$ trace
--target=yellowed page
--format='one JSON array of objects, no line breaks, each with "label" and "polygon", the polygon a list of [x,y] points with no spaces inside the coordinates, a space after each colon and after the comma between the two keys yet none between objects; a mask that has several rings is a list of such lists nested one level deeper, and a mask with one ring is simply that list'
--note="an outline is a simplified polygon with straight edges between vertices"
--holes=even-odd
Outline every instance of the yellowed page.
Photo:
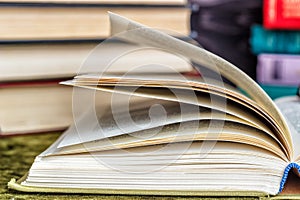
[{"label": "yellowed page", "polygon": [[[89,112],[79,120],[77,121],[76,126],[83,126],[88,123],[90,128],[81,133],[78,133],[76,129],[72,128],[68,130],[68,133],[65,138],[58,147],[63,147],[112,137],[152,128],[158,127],[175,123],[197,120],[207,120],[211,119],[232,121],[254,127],[259,129],[258,126],[232,115],[204,107],[199,107],[195,105],[185,104],[172,101],[158,100],[147,100],[143,99],[143,101],[138,103],[138,104],[134,102],[135,105],[130,105],[129,111],[122,108],[123,104],[118,107],[116,112],[113,112],[110,107],[109,107],[104,110],[105,114],[98,117],[97,125],[92,124]],[[99,125],[101,129],[96,127]]]},{"label": "yellowed page", "polygon": [[[129,87],[133,87],[137,88],[142,87],[171,89],[175,88],[182,89],[197,91],[206,92],[210,94],[215,94],[223,96],[251,109],[252,110],[269,121],[270,124],[276,128],[276,123],[273,118],[269,116],[268,112],[261,107],[255,102],[240,93],[234,88],[228,86],[224,84],[224,88],[219,86],[216,80],[209,80],[209,83],[207,83],[201,78],[196,78],[184,77],[183,79],[179,76],[174,74],[164,75],[153,75],[145,74],[141,76],[129,74],[123,75],[106,75],[108,74],[94,75],[96,74],[90,75],[84,75],[76,76],[74,81],[70,82],[75,86],[77,85],[92,86],[114,86],[116,91],[121,86]],[[262,129],[269,133],[269,130],[262,125]],[[285,142],[281,135],[277,135],[282,142]],[[226,102],[224,102],[224,111],[226,111]]]},{"label": "yellowed page", "polygon": [[239,69],[230,63],[219,57],[205,50],[191,44],[179,40],[161,32],[149,28],[113,13],[109,13],[111,24],[111,31],[112,35],[117,35],[121,38],[128,41],[147,45],[167,50],[175,54],[179,54],[215,71],[219,71],[222,75],[247,92],[253,100],[254,100],[266,110],[268,111],[278,124],[281,134],[283,134],[285,139],[285,143],[288,149],[289,157],[293,157],[293,147],[289,129],[281,113],[270,98],[258,85],[258,84]]},{"label": "yellowed page", "polygon": [[263,132],[254,128],[237,123],[228,121],[208,120],[204,120],[202,121],[193,121],[177,123],[135,132],[132,133],[104,139],[96,141],[88,142],[58,149],[54,154],[64,154],[100,151],[112,149],[122,149],[132,147],[153,145],[186,141],[190,142],[199,140],[210,141],[229,141],[254,145],[274,153],[284,160],[287,160],[278,143]]},{"label": "yellowed page", "polygon": [[[222,111],[222,112],[226,112],[237,117],[241,119],[249,122],[258,128],[262,130],[274,139],[274,141],[278,142],[286,155],[288,155],[286,149],[274,134],[270,131],[271,130],[267,127],[272,125],[268,123],[261,121],[254,115],[250,114],[248,109],[241,110],[241,108],[235,107],[239,104],[227,102],[226,106],[224,107],[224,101],[218,101],[215,97],[212,105],[212,103],[207,95],[202,94],[202,95],[196,97],[192,94],[188,93],[182,93],[181,96],[175,96],[171,91],[163,89],[158,90],[154,90],[150,88],[138,88],[133,94],[126,86],[125,88],[121,87],[111,88],[113,87],[101,87],[89,86],[75,85],[71,82],[64,82],[64,84],[68,84],[88,89],[94,89],[107,92],[118,93],[125,94],[133,96],[138,96],[157,99],[162,99],[164,100],[180,102],[195,105],[202,106]],[[174,93],[174,88],[173,91]]]}]

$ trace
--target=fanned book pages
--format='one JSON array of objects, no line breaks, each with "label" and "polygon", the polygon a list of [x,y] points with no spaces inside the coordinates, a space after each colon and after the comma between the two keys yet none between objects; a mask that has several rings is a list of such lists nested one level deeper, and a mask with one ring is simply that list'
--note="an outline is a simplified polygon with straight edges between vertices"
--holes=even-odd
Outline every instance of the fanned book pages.
[{"label": "fanned book pages", "polygon": [[[248,95],[246,96],[234,88],[226,84],[216,77],[194,76],[180,73],[158,74],[133,74],[129,73],[123,74],[82,74],[62,84],[74,86],[73,102],[74,124],[50,147],[36,158],[28,174],[18,181],[13,179],[7,185],[13,189],[30,192],[100,193],[105,194],[116,194],[219,195],[263,196],[279,194],[283,189],[289,172],[293,168],[298,172],[300,160],[300,149],[298,137],[290,131],[286,121],[276,105],[256,83],[236,67],[217,56],[200,48],[112,13],[110,15],[112,33],[129,42],[142,44],[181,56],[217,72],[244,90]],[[93,97],[96,92],[105,94],[110,93],[109,98]],[[100,106],[94,106],[91,102],[101,102]],[[82,105],[78,109],[75,105]]]}]

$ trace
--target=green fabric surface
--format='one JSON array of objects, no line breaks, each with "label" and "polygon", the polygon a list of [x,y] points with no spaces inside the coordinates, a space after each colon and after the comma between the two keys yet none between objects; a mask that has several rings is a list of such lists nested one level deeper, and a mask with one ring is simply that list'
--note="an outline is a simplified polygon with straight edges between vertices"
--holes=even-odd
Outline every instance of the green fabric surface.
[{"label": "green fabric surface", "polygon": [[[0,200],[5,199],[21,200],[22,199],[39,199],[46,200],[51,199],[55,200],[60,199],[64,200],[67,199],[96,199],[94,200],[101,199],[159,199],[225,199],[238,199],[232,197],[225,198],[207,197],[203,198],[199,197],[175,197],[147,196],[137,196],[115,195],[76,195],[54,194],[32,193],[24,193],[11,190],[7,189],[7,184],[11,178],[19,179],[28,171],[35,157],[44,150],[57,139],[60,133],[52,133],[48,134],[41,134],[0,138],[0,155],[1,161],[0,165],[1,169],[0,180]],[[247,197],[237,198],[239,199],[257,199],[259,198]]]}]

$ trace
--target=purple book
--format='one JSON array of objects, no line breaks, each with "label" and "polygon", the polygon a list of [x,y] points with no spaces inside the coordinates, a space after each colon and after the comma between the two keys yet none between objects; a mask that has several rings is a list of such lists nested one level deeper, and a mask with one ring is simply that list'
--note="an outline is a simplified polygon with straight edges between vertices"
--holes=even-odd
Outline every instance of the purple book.
[{"label": "purple book", "polygon": [[268,54],[261,54],[258,56],[257,75],[257,81],[262,84],[283,85],[291,85],[298,86],[300,83],[300,55]]}]

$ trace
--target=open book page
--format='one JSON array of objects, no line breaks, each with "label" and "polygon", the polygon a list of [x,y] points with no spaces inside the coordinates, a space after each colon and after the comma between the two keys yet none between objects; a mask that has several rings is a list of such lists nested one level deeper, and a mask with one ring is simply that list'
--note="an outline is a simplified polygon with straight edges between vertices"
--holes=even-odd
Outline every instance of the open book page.
[{"label": "open book page", "polygon": [[[224,98],[229,97],[223,94],[222,98],[213,98],[212,94],[204,93],[197,93],[197,96],[183,90],[176,92],[173,87],[172,91],[163,88],[157,89],[148,88],[144,87],[139,87],[133,94],[128,87],[114,87],[116,88],[108,87],[92,87],[76,85],[77,86],[86,88],[99,90],[109,92],[119,93],[136,96],[140,96],[150,98],[160,99],[172,101],[181,101],[179,102],[195,105],[202,106],[216,110],[225,111],[230,114],[249,122],[253,124],[258,128],[262,130],[272,137],[276,141],[279,143],[285,153],[287,154],[286,150],[282,143],[278,141],[278,134],[277,136],[269,129],[272,127],[272,123],[264,118],[259,116],[259,115],[249,108],[244,107],[240,107],[240,104],[233,101],[234,99],[231,100],[229,99],[226,100],[226,107],[224,107]],[[65,84],[73,84],[68,82]],[[173,95],[177,92],[177,96]]]},{"label": "open book page", "polygon": [[[137,77],[129,75],[125,77],[120,76],[102,75],[99,78],[98,75],[82,75],[76,77],[71,81],[63,82],[63,84],[103,91],[107,90],[113,93],[123,92],[129,95],[135,95],[148,91],[149,95],[154,99],[156,94],[160,97],[165,93],[167,94],[182,90],[175,95],[178,102],[183,102],[188,98],[188,103],[197,105],[199,101],[196,92],[205,92],[207,97],[203,106],[206,106],[219,109],[221,111],[231,112],[231,108],[227,111],[227,102],[226,98],[232,99],[232,100],[253,110],[263,117],[267,117],[273,124],[273,126],[276,126],[276,122],[261,108],[256,103],[233,89],[228,87],[224,88],[221,88],[210,83],[206,83],[200,78],[195,79],[184,78],[184,80],[179,80],[182,78],[177,75],[161,76],[151,77],[146,75]],[[212,95],[216,95],[225,97],[220,102],[218,98],[212,98]],[[201,94],[201,103],[205,95]],[[252,121],[253,117],[249,116],[248,120]],[[257,124],[261,123],[256,118]],[[247,112],[242,114],[247,115]],[[115,87],[112,90],[111,87]],[[155,88],[152,91],[151,88]]]},{"label": "open book page", "polygon": [[[128,119],[128,117],[124,118],[123,115],[130,114],[129,118],[132,116],[135,122],[141,123],[142,127],[135,127],[126,122],[126,121],[122,124],[123,130],[120,130],[120,124],[116,125],[114,121],[113,116],[108,113],[99,122],[100,124],[104,122],[102,125],[103,131],[102,133],[96,129],[92,132],[84,132],[88,135],[87,139],[82,135],[81,139],[75,143],[68,141],[71,138],[77,134],[72,134],[72,136],[65,139],[59,147],[67,147],[76,144],[80,144],[82,145],[61,149],[61,153],[72,153],[86,151],[93,151],[113,148],[113,146],[106,146],[111,144],[101,143],[94,141],[110,137],[109,142],[112,140],[111,137],[121,135],[138,133],[141,130],[146,129],[144,134],[140,133],[140,135],[147,135],[147,131],[153,132],[152,127],[157,127],[178,122],[187,122],[195,120],[201,120],[219,119],[239,123],[235,126],[236,130],[232,130],[236,135],[231,135],[227,133],[222,135],[216,134],[223,131],[221,129],[213,131],[212,138],[208,137],[204,133],[197,138],[201,140],[207,139],[216,140],[220,136],[219,140],[242,142],[234,139],[241,137],[248,138],[245,140],[251,140],[251,145],[265,146],[260,142],[265,141],[267,147],[272,139],[272,147],[267,149],[272,148],[283,157],[281,148],[284,148],[271,131],[270,134],[256,134],[255,129],[249,127],[244,135],[242,131],[238,137],[238,133],[241,129],[239,126],[243,127],[243,124],[253,126],[265,132],[263,126],[267,127],[268,122],[259,121],[257,116],[251,116],[251,110],[246,110],[243,108],[235,107],[240,104],[227,102],[227,107],[226,111],[232,113],[228,115],[218,111],[210,113],[211,109],[216,109],[218,104],[216,101],[212,105],[209,96],[204,93],[198,96],[197,104],[190,99],[188,95],[184,93],[181,93],[185,99],[178,103],[178,98],[175,98],[170,91],[161,89],[159,90],[154,90],[150,88],[148,93],[144,91],[140,92],[138,91],[142,89],[145,90],[145,88],[140,88],[133,93],[133,95],[143,94],[141,96],[153,98],[157,98],[160,100],[149,100],[139,104],[139,106],[134,106],[132,110],[128,113],[118,109],[115,116],[119,116],[121,120]],[[160,120],[158,116],[153,116],[153,119],[157,119],[149,128],[145,122],[149,121],[148,111],[151,107],[151,102],[155,102],[155,101],[164,107],[167,114],[166,119]],[[153,143],[143,143],[143,140],[134,141],[133,142],[123,136],[113,140],[119,144],[112,144],[120,148],[125,148],[132,147],[132,145],[150,145]],[[170,131],[167,136],[152,138],[150,140],[157,140],[157,142],[166,141],[171,142],[173,141],[167,138],[173,138],[172,134],[177,133],[176,131]],[[183,138],[177,138],[176,142],[180,141],[180,139],[187,140],[193,140],[193,134],[190,134]],[[187,113],[181,113],[180,107],[176,106],[180,104],[184,107]],[[117,93],[120,92],[115,88],[110,90]],[[94,145],[101,148],[95,150],[94,146]],[[70,127],[70,132],[77,131],[71,128]],[[105,87],[99,87],[95,89],[102,89]],[[234,119],[234,116],[242,120]],[[142,112],[141,108],[147,109]],[[187,134],[184,130],[182,135]],[[254,120],[252,125],[250,119]],[[243,120],[248,122],[249,123],[243,123]],[[105,120],[109,123],[105,125]],[[185,105],[183,102],[190,103]],[[206,107],[197,107],[200,105]],[[86,144],[90,141],[92,141],[90,144]],[[220,127],[224,128],[220,123]],[[166,101],[171,100],[172,102]],[[231,131],[231,129],[226,131]]]},{"label": "open book page", "polygon": [[[132,126],[132,124],[126,124],[125,122],[130,122],[131,117],[138,119],[138,124],[142,124],[143,120],[148,116],[148,110],[150,109],[151,101],[147,100],[144,97],[141,101],[137,102],[130,102],[134,105],[138,105],[146,110],[144,113],[131,113],[132,116],[124,116],[128,113],[123,112],[122,117],[118,117],[121,111],[123,107],[127,109],[127,102],[122,103],[118,101],[118,104],[114,103],[113,107],[111,106],[105,108],[105,106],[99,106],[99,110],[101,109],[105,109],[107,114],[97,120],[95,125],[90,124],[93,122],[92,117],[87,116],[94,114],[90,112],[91,111],[86,112],[86,116],[81,120],[76,123],[77,127],[83,127],[89,124],[87,128],[81,131],[87,133],[81,139],[73,140],[77,135],[73,133],[69,135],[68,140],[66,139],[60,146],[60,147],[79,143],[103,138],[105,133],[105,137],[109,137],[114,136],[117,134],[136,131],[143,129],[143,127],[136,126]],[[200,114],[203,118],[203,109],[197,107],[198,105],[203,106],[207,108],[217,109],[221,111],[225,111],[227,106],[228,114],[232,114],[239,118],[272,135],[272,132],[266,124],[268,124],[257,119],[257,116],[251,115],[251,112],[244,112],[244,110],[237,107],[235,107],[239,104],[233,104],[233,105],[228,102],[227,101],[228,105],[225,104],[226,102],[217,102],[219,100],[216,98],[211,99],[209,95],[205,94],[204,96],[202,93],[201,97],[194,102],[194,106],[186,104],[181,103],[181,110],[178,110],[178,106],[176,111],[171,109],[175,105],[174,103],[161,100],[156,100],[157,104],[161,104],[165,107],[168,107],[169,112],[172,112],[172,116],[168,116],[166,122],[160,120],[156,120],[158,124],[152,123],[152,127],[157,126],[164,125],[163,123],[168,124],[172,122],[180,122],[177,120],[187,121],[191,115],[195,118]],[[164,87],[154,91],[152,89],[148,94],[153,96],[150,98],[159,98],[166,99],[166,95],[171,93],[169,91],[164,89],[165,85],[161,85],[161,87]],[[77,86],[83,82],[88,85],[92,85],[97,86],[97,77],[88,75],[89,76],[85,76],[84,80],[76,80],[74,86]],[[112,127],[113,126],[104,126],[103,121],[114,122],[113,116],[120,118],[118,121],[123,121],[117,125],[122,127],[127,126],[121,130],[116,126]],[[184,103],[184,98],[189,100],[186,102],[193,105],[193,97],[189,98],[190,94],[189,92],[185,93],[180,94],[175,101],[179,101],[180,98]],[[108,90],[114,94],[114,99],[127,99],[122,96],[116,96],[120,87],[118,87],[113,90]],[[210,117],[212,118],[217,117],[219,120],[221,116],[221,113],[212,112],[215,115]],[[127,95],[131,95],[130,101],[134,100],[136,98],[132,98],[137,94],[130,94],[130,90]],[[178,80],[171,76],[167,76],[167,80]],[[156,76],[156,80],[160,83],[164,80],[162,78],[158,79]],[[153,95],[156,93],[161,92],[158,96]],[[102,89],[95,86],[95,90]],[[112,109],[114,110],[115,115],[112,114]],[[208,90],[206,84],[205,86],[205,90]],[[97,128],[98,123],[102,124]],[[90,81],[87,84],[87,78]],[[65,84],[74,84],[68,82]],[[239,98],[234,98],[238,101],[239,101]],[[131,112],[136,109],[132,108]],[[101,95],[97,95],[102,99]],[[181,113],[178,111],[186,111]],[[109,83],[103,83],[105,85]],[[98,100],[94,101],[98,103]],[[140,91],[135,91],[138,93]],[[142,101],[146,101],[145,103]],[[252,104],[248,104],[251,106]]]},{"label": "open book page", "polygon": [[[141,131],[134,132],[129,134],[108,138],[78,145],[75,145],[61,149],[57,154],[71,154],[75,153],[101,151],[112,149],[123,149],[132,147],[154,145],[166,143],[173,143],[187,141],[196,141],[200,140],[210,141],[208,140],[217,141],[229,141],[254,145],[272,152],[284,160],[286,157],[283,153],[280,147],[272,138],[268,137],[265,133],[254,128],[232,122],[213,120],[215,121],[207,120],[203,120],[201,121],[192,121],[166,125],[163,127],[158,127]],[[220,131],[220,124],[222,128]]]},{"label": "open book page", "polygon": [[294,156],[293,161],[300,161],[300,120],[299,122],[300,116],[300,97],[296,96],[291,96],[289,97],[285,97],[275,100],[275,102],[283,114],[290,128],[291,134],[293,140],[294,148]]},{"label": "open book page", "polygon": [[[88,142],[103,139],[126,134],[131,134],[138,131],[159,127],[166,125],[182,122],[185,122],[197,120],[224,120],[246,125],[259,129],[259,126],[252,124],[247,121],[232,115],[224,113],[204,107],[200,107],[193,105],[163,100],[149,100],[137,105],[143,106],[144,109],[140,109],[136,106],[128,112],[126,111],[122,112],[121,107],[114,116],[118,116],[116,120],[114,118],[109,107],[106,114],[99,118],[99,123],[101,127],[101,130],[90,126],[92,131],[88,130],[80,135],[76,131],[74,126],[70,128],[67,132],[69,132],[59,146],[60,147],[64,147]],[[82,125],[80,121],[76,126],[81,126],[90,121],[87,115],[85,120],[83,117]],[[126,117],[125,122],[123,116],[126,115],[131,115]],[[77,137],[77,142],[74,142],[74,137]],[[155,109],[155,113],[151,111],[151,109]],[[127,122],[128,119],[133,121]],[[165,114],[161,112],[166,112]]]},{"label": "open book page", "polygon": [[293,156],[293,150],[291,137],[289,134],[289,129],[282,115],[270,98],[253,80],[235,66],[215,55],[205,50],[172,37],[160,32],[153,30],[135,22],[122,17],[113,13],[109,13],[111,22],[111,31],[113,35],[117,35],[121,38],[128,41],[136,43],[147,44],[147,45],[159,48],[164,49],[175,54],[178,54],[188,58],[197,63],[198,63],[215,71],[219,71],[221,75],[222,75],[247,92],[250,96],[255,101],[269,112],[279,126],[281,135],[284,135],[285,142],[285,146],[287,146],[289,156]]},{"label": "open book page", "polygon": [[[128,105],[125,96],[127,97],[127,95],[118,94],[114,94],[107,92],[96,92],[89,90],[84,90],[84,95],[94,98],[94,104],[85,103],[82,107],[78,106],[77,105],[77,109],[83,109],[85,111],[77,110],[72,111],[76,113],[73,115],[76,115],[74,123],[67,131],[66,138],[61,142],[59,146],[62,146],[76,144],[86,141],[91,141],[102,138],[107,136],[111,133],[115,133],[115,131],[111,130],[111,126],[108,125],[110,119],[112,123],[115,115],[112,115],[111,104],[111,99],[113,94],[114,98],[114,110],[121,110],[123,105]],[[130,98],[130,102],[135,105],[141,105],[141,103],[145,101],[145,98],[135,96]],[[74,95],[83,95],[80,92]],[[106,121],[106,127],[101,127],[105,125]]]},{"label": "open book page", "polygon": [[[261,107],[255,102],[240,93],[231,87],[224,84],[224,87],[220,87],[219,84],[216,80],[209,80],[209,82],[205,82],[202,78],[195,78],[185,77],[183,78],[177,75],[159,76],[158,75],[154,77],[149,75],[138,76],[132,75],[104,75],[83,75],[75,77],[75,79],[68,83],[74,86],[80,86],[78,85],[89,86],[114,86],[116,90],[120,87],[147,87],[160,89],[165,88],[171,89],[171,88],[191,90],[196,92],[197,91],[206,92],[210,94],[215,94],[223,96],[226,98],[229,98],[240,104],[250,108],[261,115],[263,117],[269,119],[272,123],[275,128],[277,125],[276,121],[270,116],[266,110]],[[284,143],[284,139],[281,135],[277,135],[283,143]],[[224,112],[226,109],[226,102],[224,102]],[[280,133],[280,130],[276,131]],[[213,100],[211,100],[213,105]]]},{"label": "open book page", "polygon": [[213,112],[211,109],[204,107],[199,107],[195,105],[187,104],[176,102],[162,100],[148,99],[144,99],[138,103],[135,101],[131,101],[129,111],[127,107],[121,104],[116,107],[112,111],[111,107],[103,108],[99,107],[98,109],[104,109],[105,114],[99,116],[96,122],[98,124],[91,124],[93,121],[89,115],[92,112],[88,111],[79,121],[78,119],[76,126],[85,126],[85,124],[89,124],[88,128],[82,131],[82,135],[76,134],[76,130],[75,127],[69,129],[64,141],[60,143],[59,147],[68,146],[116,136],[142,130],[180,122],[197,120],[206,119],[206,120],[210,119],[234,121],[239,123],[258,128],[258,127],[251,123],[238,117],[215,110]]}]

